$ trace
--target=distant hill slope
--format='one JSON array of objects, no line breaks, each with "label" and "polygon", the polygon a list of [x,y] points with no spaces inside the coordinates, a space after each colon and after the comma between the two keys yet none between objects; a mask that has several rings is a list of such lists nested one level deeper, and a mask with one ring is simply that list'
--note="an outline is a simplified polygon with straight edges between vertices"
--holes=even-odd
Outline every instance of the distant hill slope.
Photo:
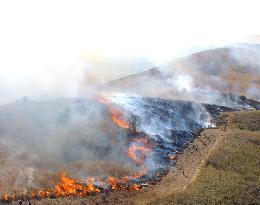
[{"label": "distant hill slope", "polygon": [[[177,78],[179,76],[190,76],[192,80],[191,84],[192,88],[199,88],[208,90],[241,94],[256,100],[260,100],[260,45],[252,44],[237,44],[232,46],[207,50],[195,53],[184,58],[177,59],[165,66],[158,68],[154,68],[150,70],[121,78],[101,86],[99,89],[108,92],[119,92],[155,96],[177,99],[184,95],[176,84]],[[188,82],[180,82],[182,85]]]},{"label": "distant hill slope", "polygon": [[191,55],[186,58],[185,57],[185,61],[191,64],[196,65],[196,68],[203,73],[210,75],[215,75],[227,72],[231,70],[235,72],[246,73],[256,73],[256,72],[260,73],[260,45],[256,44],[235,44],[235,45],[222,48],[218,48],[199,52]]},{"label": "distant hill slope", "polygon": [[[110,82],[106,84],[101,86],[101,90],[117,92],[121,92],[135,94],[154,96],[157,96],[163,91],[159,88],[164,87],[164,88],[169,86],[164,75],[163,74],[158,68],[153,68],[153,69],[139,73],[127,76]],[[156,92],[159,91],[158,93]]]}]

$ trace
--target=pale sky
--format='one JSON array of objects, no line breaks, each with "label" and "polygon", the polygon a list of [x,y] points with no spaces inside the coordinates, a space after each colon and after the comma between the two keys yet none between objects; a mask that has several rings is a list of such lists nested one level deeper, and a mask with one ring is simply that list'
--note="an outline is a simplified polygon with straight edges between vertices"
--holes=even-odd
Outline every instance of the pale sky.
[{"label": "pale sky", "polygon": [[[159,0],[155,1],[151,0],[84,0],[80,1],[74,0],[69,1],[63,0],[0,0],[0,103],[7,102],[24,95],[32,96],[51,95],[74,95],[78,89],[78,82],[88,75],[92,76],[99,75],[96,79],[104,81],[112,79],[113,74],[120,75],[139,71],[139,68],[126,69],[124,64],[116,65],[108,62],[112,59],[113,63],[117,58],[122,62],[125,58],[132,59],[143,57],[147,59],[147,65],[154,64],[162,64],[178,56],[187,54],[197,49],[213,46],[220,46],[231,43],[249,40],[243,36],[260,35],[259,16],[260,1],[246,0],[242,1],[236,0],[189,0],[170,1]],[[102,61],[106,65],[110,66],[102,66]],[[148,68],[144,66],[140,70]]]}]

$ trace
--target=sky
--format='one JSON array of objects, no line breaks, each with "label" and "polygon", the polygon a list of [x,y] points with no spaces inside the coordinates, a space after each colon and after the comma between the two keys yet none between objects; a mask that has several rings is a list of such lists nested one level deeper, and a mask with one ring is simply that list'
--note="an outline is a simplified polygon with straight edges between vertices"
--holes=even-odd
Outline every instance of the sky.
[{"label": "sky", "polygon": [[97,0],[93,1],[79,0],[0,0],[0,104],[8,102],[26,95],[34,97],[49,96],[77,95],[79,82],[87,80],[91,83],[103,83],[115,78],[147,69],[151,66],[163,64],[176,57],[186,55],[197,50],[239,42],[250,42],[254,39],[250,37],[260,35],[259,21],[260,17],[259,7],[260,1],[246,0],[242,1],[236,0],[203,0],[191,1],[183,0],[179,1],[171,0]]}]

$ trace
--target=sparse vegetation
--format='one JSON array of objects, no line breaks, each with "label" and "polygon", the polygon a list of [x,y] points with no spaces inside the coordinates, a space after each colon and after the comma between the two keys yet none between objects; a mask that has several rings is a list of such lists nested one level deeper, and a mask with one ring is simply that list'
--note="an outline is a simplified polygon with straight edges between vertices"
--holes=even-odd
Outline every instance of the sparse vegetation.
[{"label": "sparse vegetation", "polygon": [[230,116],[230,127],[234,129],[234,128],[238,128],[238,129],[256,131],[260,131],[260,112],[258,111],[252,111],[248,112],[248,111],[246,112],[239,112],[231,113]]}]

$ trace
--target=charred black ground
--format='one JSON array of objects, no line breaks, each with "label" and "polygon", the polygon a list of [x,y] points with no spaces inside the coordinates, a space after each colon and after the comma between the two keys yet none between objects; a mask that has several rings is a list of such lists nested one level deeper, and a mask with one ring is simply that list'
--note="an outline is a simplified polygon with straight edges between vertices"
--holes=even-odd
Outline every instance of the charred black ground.
[{"label": "charred black ground", "polygon": [[[220,112],[236,111],[243,109],[260,109],[260,104],[243,96],[239,96],[232,94],[222,94],[222,100],[231,106],[222,106],[198,103],[186,101],[168,100],[159,98],[141,97],[117,97],[111,98],[115,103],[121,105],[126,111],[130,113],[130,117],[129,121],[135,129],[142,131],[138,134],[142,137],[148,136],[150,141],[154,145],[152,154],[146,159],[146,164],[150,171],[148,176],[144,176],[145,180],[150,176],[154,177],[158,172],[167,172],[168,168],[175,165],[175,160],[170,159],[170,156],[177,155],[188,145],[188,143],[194,140],[204,128],[208,128],[217,126],[219,122],[219,116]],[[130,131],[129,138],[136,137],[137,133],[134,131]]]}]

